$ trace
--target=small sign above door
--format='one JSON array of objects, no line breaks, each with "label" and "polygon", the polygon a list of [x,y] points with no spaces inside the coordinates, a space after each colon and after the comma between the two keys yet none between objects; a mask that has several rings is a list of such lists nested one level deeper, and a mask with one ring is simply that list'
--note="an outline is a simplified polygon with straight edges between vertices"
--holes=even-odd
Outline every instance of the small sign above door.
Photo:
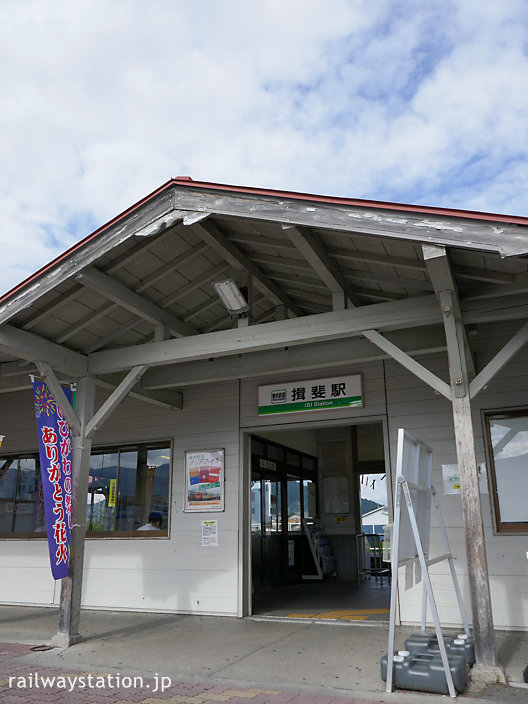
[{"label": "small sign above door", "polygon": [[258,387],[258,415],[264,415],[329,410],[347,407],[362,408],[363,404],[361,375],[354,375],[284,383],[262,386]]},{"label": "small sign above door", "polygon": [[276,462],[269,460],[261,458],[260,461],[260,468],[269,470],[274,471],[277,469]]}]

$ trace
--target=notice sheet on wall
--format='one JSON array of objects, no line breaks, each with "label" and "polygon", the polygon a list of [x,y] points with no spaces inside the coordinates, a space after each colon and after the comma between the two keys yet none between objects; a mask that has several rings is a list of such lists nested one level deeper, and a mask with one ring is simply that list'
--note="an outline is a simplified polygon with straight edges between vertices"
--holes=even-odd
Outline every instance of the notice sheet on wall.
[{"label": "notice sheet on wall", "polygon": [[[460,483],[458,465],[454,464],[449,465],[442,465],[442,470],[444,489],[444,495],[455,494],[460,494]],[[486,463],[479,463],[477,467],[479,486],[480,493],[489,493],[488,489],[486,467]]]},{"label": "notice sheet on wall", "polygon": [[202,530],[202,546],[218,546],[218,529],[216,520],[205,520],[201,522]]}]

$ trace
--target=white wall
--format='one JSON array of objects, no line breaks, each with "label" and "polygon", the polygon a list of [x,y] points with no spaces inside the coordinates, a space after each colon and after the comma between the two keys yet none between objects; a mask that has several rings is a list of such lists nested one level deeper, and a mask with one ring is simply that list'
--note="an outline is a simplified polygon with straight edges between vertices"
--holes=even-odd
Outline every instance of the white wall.
[{"label": "white wall", "polygon": [[[214,386],[184,389],[184,412],[171,413],[128,399],[96,436],[96,444],[167,439],[174,441],[171,531],[169,540],[96,540],[87,542],[84,599],[85,606],[227,614],[237,613],[239,414],[238,381]],[[395,468],[397,428],[403,427],[433,447],[433,481],[436,485],[469,616],[470,616],[460,495],[443,495],[441,465],[457,463],[450,403],[393,361],[385,362],[387,385],[385,392],[382,362],[354,366],[329,373],[362,373],[365,408],[286,415],[281,418],[257,417],[257,379],[241,382],[240,428],[272,428],[281,423],[291,429],[308,421],[349,420],[384,416],[388,410],[391,464]],[[528,629],[528,593],[526,589],[528,573],[528,536],[494,535],[489,495],[481,495],[495,627]],[[200,547],[200,519],[213,514],[182,514],[184,450],[224,447],[226,451],[226,512],[213,515],[219,522],[219,548]],[[0,598],[3,603],[50,604],[59,597],[49,576],[46,541],[0,541]],[[485,461],[480,410],[528,406],[528,349],[524,348],[473,402],[477,461]],[[31,392],[0,396],[0,431],[6,435],[5,453],[36,449],[36,435]],[[441,619],[446,624],[460,624],[446,561],[430,568]],[[473,341],[479,345],[477,363],[479,370],[520,326],[516,323],[480,327]],[[416,623],[420,620],[421,586],[400,594],[402,622]],[[420,360],[447,381],[447,366],[444,357],[440,355]],[[438,528],[433,520],[431,535],[431,556],[443,553]],[[321,373],[287,374],[288,380],[322,377]]]},{"label": "white wall", "polygon": [[[433,483],[436,487],[452,551],[457,559],[455,564],[468,614],[471,621],[461,502],[460,495],[444,495],[441,465],[457,463],[451,406],[448,401],[434,392],[395,362],[387,362],[387,397],[392,465],[395,470],[397,431],[401,426],[433,448]],[[495,627],[501,629],[528,629],[528,593],[526,589],[528,574],[528,562],[526,555],[528,536],[495,535],[489,495],[482,493],[481,498],[494,622]],[[528,352],[525,348],[472,402],[477,464],[486,461],[481,416],[481,410],[528,406]],[[458,608],[454,597],[448,563],[445,561],[431,567],[432,582],[441,621],[446,624],[459,624]],[[479,343],[479,352],[476,357],[478,369],[482,368],[518,328],[520,324],[509,324],[502,326],[480,326],[474,343]],[[401,618],[404,623],[419,623],[421,603],[421,586],[400,593]],[[431,526],[431,556],[442,554],[444,550],[433,510]],[[425,365],[448,382],[447,360],[440,356],[425,361]]]},{"label": "white wall", "polygon": [[[99,539],[86,541],[83,606],[118,609],[168,611],[237,615],[238,536],[238,465],[239,461],[238,402],[238,382],[184,390],[184,412],[169,412],[128,398],[96,435],[94,445],[167,439],[173,441],[173,470],[170,539]],[[59,592],[50,576],[46,541],[38,540],[0,540],[0,597],[2,603],[46,604],[58,603]],[[183,514],[184,450],[224,448],[226,463],[225,511],[216,513]],[[31,392],[1,397],[0,420],[7,442],[3,449],[7,452],[36,449],[36,431]],[[218,520],[219,547],[201,547],[201,519],[214,518]]]}]

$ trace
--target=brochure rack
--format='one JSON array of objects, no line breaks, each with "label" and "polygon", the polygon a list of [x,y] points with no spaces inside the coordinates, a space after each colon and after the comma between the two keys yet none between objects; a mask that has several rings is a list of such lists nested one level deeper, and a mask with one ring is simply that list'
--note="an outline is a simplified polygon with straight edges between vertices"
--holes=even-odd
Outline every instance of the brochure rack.
[{"label": "brochure rack", "polygon": [[333,549],[320,520],[311,518],[304,518],[303,523],[304,529],[314,561],[318,573],[314,575],[302,575],[303,580],[321,580],[326,576],[337,576],[337,561]]}]

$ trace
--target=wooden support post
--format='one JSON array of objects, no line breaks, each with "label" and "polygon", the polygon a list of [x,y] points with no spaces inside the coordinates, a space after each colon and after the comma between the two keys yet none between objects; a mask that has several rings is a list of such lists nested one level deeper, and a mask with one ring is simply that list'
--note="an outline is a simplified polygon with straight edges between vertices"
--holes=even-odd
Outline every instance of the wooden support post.
[{"label": "wooden support post", "polygon": [[490,679],[498,675],[495,641],[484,534],[471,411],[468,372],[465,351],[464,331],[456,287],[444,247],[423,247],[427,267],[440,303],[447,343],[455,440],[460,484],[465,540],[468,579],[470,592],[475,648],[476,665],[482,669],[491,668]]},{"label": "wooden support post", "polygon": [[95,379],[91,377],[81,377],[77,383],[76,412],[81,423],[81,432],[72,436],[72,526],[70,548],[69,571],[68,576],[62,579],[59,612],[58,631],[51,641],[53,645],[59,647],[67,647],[82,640],[79,631],[86,523],[87,500],[91,446],[91,440],[85,437],[85,428],[93,413],[95,389]]},{"label": "wooden support post", "polygon": [[479,665],[496,667],[496,656],[495,639],[484,536],[479,488],[469,393],[462,397],[453,396],[452,402],[456,445],[464,526],[468,579],[470,591],[476,662]]}]

